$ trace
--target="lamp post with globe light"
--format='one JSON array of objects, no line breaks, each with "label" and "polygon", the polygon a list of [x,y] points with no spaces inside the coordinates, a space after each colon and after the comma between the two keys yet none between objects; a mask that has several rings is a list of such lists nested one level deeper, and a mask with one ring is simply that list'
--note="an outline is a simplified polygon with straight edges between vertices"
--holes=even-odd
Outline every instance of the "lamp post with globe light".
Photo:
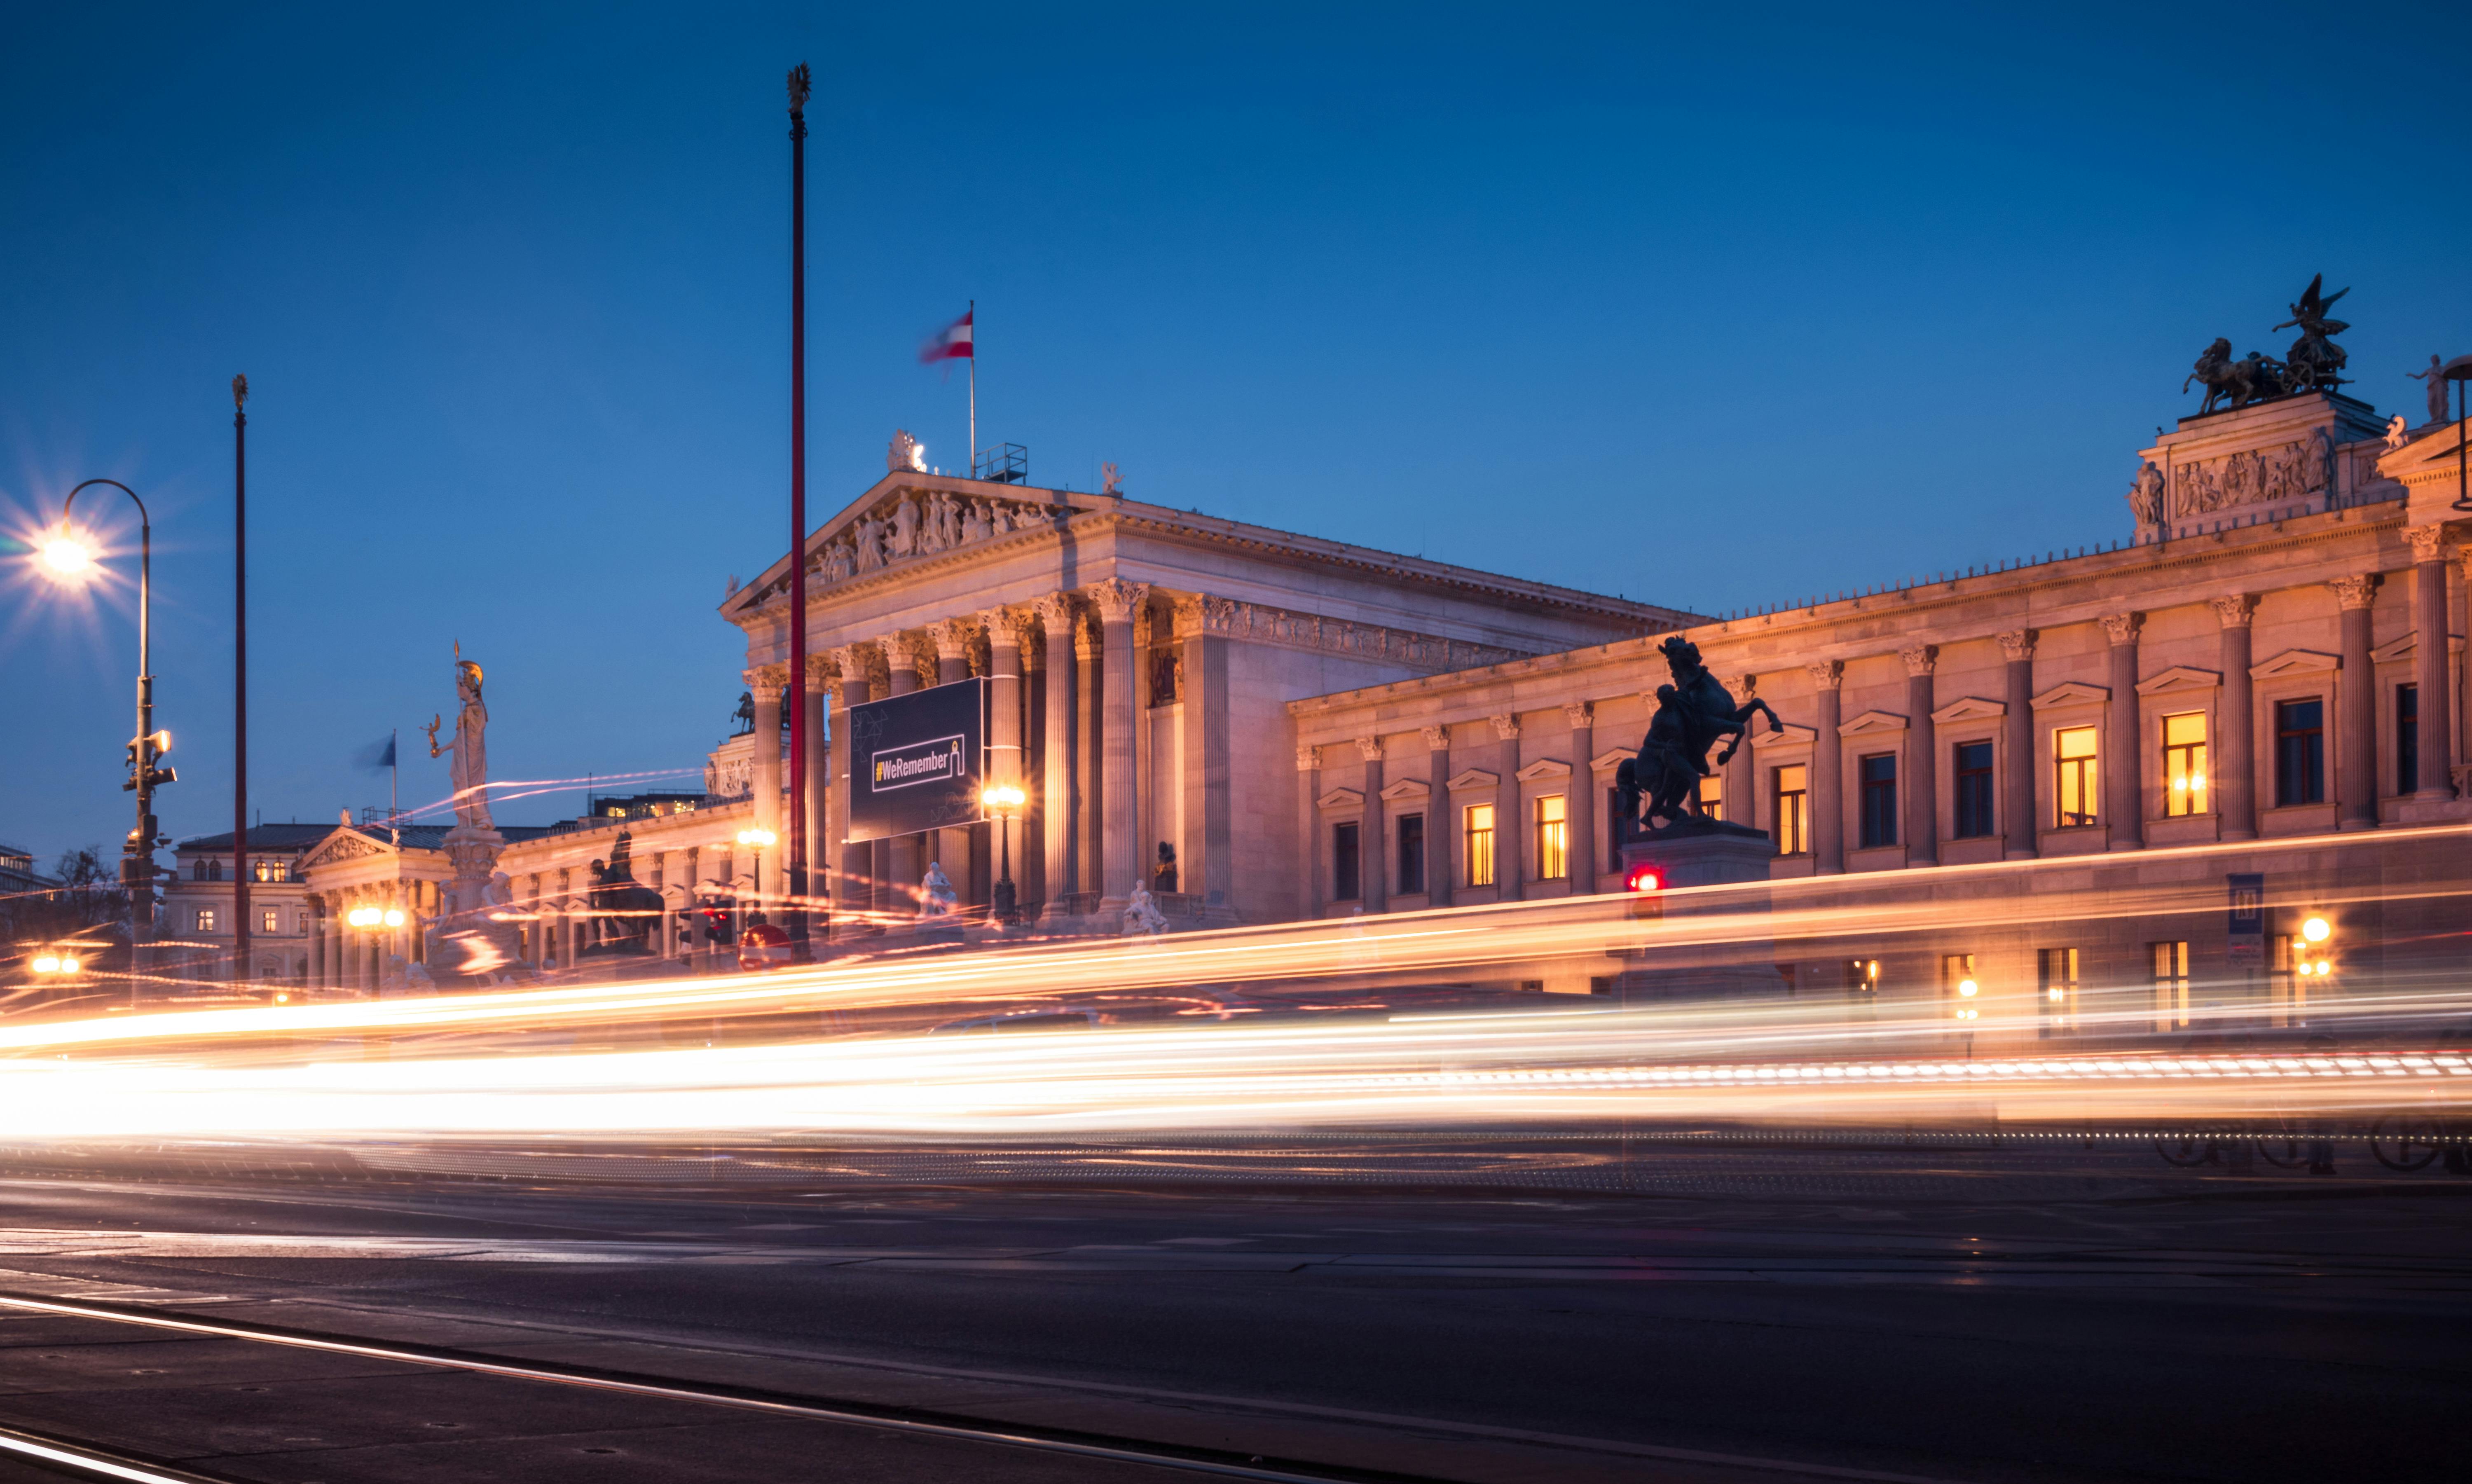
[{"label": "lamp post with globe light", "polygon": [[137,506],[140,517],[140,540],[136,730],[126,751],[130,776],[122,787],[136,794],[135,823],[125,843],[121,877],[129,901],[131,1005],[135,1006],[139,980],[139,946],[153,917],[154,850],[161,844],[151,802],[156,785],[177,781],[177,770],[157,764],[172,743],[169,731],[159,731],[153,726],[153,676],[151,672],[151,518],[143,502],[131,489],[114,479],[99,478],[81,482],[64,499],[59,522],[40,546],[40,561],[57,580],[66,583],[83,582],[94,569],[98,555],[95,544],[71,523],[74,501],[84,489],[103,484],[121,491]]},{"label": "lamp post with globe light", "polygon": [[1018,919],[1015,885],[1010,876],[1010,825],[1026,802],[1026,793],[1016,785],[997,782],[983,789],[982,803],[996,821],[1000,849],[999,877],[992,889],[994,917],[1000,925],[1010,927]]}]

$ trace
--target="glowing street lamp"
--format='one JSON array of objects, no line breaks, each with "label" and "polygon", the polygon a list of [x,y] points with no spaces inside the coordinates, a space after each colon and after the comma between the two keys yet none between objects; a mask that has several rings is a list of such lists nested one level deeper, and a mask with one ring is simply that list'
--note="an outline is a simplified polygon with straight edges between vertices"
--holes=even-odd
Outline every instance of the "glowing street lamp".
[{"label": "glowing street lamp", "polygon": [[763,850],[775,844],[778,838],[773,831],[758,826],[751,826],[738,832],[735,838],[737,844],[749,848],[753,852],[752,882],[757,910],[761,910],[762,894],[761,874],[761,857]]},{"label": "glowing street lamp", "polygon": [[36,973],[43,975],[75,975],[83,969],[82,961],[73,955],[47,953],[35,957],[30,966]]},{"label": "glowing street lamp", "polygon": [[[1979,994],[1979,983],[1970,977],[1960,981],[1956,991],[1962,1000],[1970,1001]],[[1971,1021],[1979,1018],[1979,1007],[1969,1003],[1961,1003],[1955,1011],[1956,1017],[1961,1020]]]},{"label": "glowing street lamp", "polygon": [[139,977],[138,949],[153,910],[154,851],[160,842],[152,802],[154,787],[177,780],[176,769],[158,765],[160,754],[169,751],[170,735],[154,728],[151,661],[151,517],[137,493],[116,480],[98,478],[80,483],[64,499],[59,523],[40,547],[40,562],[58,582],[73,584],[86,582],[99,558],[96,545],[74,526],[71,514],[78,493],[99,484],[120,490],[137,506],[140,516],[140,551],[136,729],[127,747],[130,777],[122,787],[136,794],[134,826],[124,843],[121,880],[129,898],[131,1005],[135,1006]]},{"label": "glowing street lamp", "polygon": [[1000,845],[1000,865],[999,879],[992,888],[994,915],[1000,925],[1012,925],[1018,919],[1016,889],[1010,871],[1010,824],[1026,804],[1027,795],[1020,787],[1008,783],[995,783],[983,788],[982,804],[997,821]]},{"label": "glowing street lamp", "polygon": [[352,909],[346,916],[345,922],[350,925],[366,929],[401,927],[407,919],[405,913],[399,908],[381,908],[366,905]]}]

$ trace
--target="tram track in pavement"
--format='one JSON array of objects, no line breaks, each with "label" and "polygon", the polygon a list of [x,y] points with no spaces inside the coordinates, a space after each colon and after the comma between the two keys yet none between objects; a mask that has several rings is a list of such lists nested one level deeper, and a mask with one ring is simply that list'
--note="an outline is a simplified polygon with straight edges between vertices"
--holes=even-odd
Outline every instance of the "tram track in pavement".
[{"label": "tram track in pavement", "polygon": [[[1873,1484],[1952,1484],[1946,1478],[1403,1418],[1381,1419],[1429,1441],[1452,1434],[1531,1455],[1506,1470],[1500,1458],[1472,1459],[1469,1471],[1412,1472],[1195,1446],[920,1408],[541,1361],[484,1352],[231,1320],[189,1309],[71,1300],[0,1289],[0,1355],[22,1356],[27,1347],[9,1345],[8,1324],[30,1319],[107,1331],[83,1343],[152,1349],[153,1335],[292,1352],[407,1374],[453,1374],[519,1388],[559,1387],[623,1404],[699,1409],[819,1429],[813,1439],[785,1439],[781,1468],[808,1459],[802,1477],[816,1477],[811,1449],[857,1429],[887,1438],[944,1445],[977,1457],[900,1458],[890,1475],[860,1465],[849,1476],[971,1480],[1216,1477],[1287,1484],[1462,1484],[1493,1479],[1637,1478],[1682,1481],[1869,1481]],[[72,1476],[156,1484],[249,1484],[277,1480],[322,1484],[410,1474],[355,1472],[348,1464],[372,1445],[297,1432],[277,1448],[193,1448],[92,1434],[97,1428],[33,1424],[18,1415],[27,1398],[46,1396],[39,1372],[12,1362],[0,1392],[0,1455]],[[772,1477],[779,1472],[681,1473],[640,1440],[680,1424],[638,1416],[627,1425],[578,1428],[573,1418],[555,1420],[550,1445],[593,1458],[589,1477],[618,1477],[621,1460],[650,1465],[653,1477]],[[243,1363],[217,1389],[227,1394],[274,1395],[283,1379]],[[81,1342],[56,1337],[35,1341],[60,1360]],[[1030,1461],[1028,1471],[990,1467],[989,1450]],[[130,1376],[171,1374],[168,1367],[115,1366]],[[331,1472],[311,1467],[323,1455],[347,1465]],[[114,1328],[142,1336],[125,1343],[107,1336]],[[426,1429],[461,1428],[461,1423],[425,1421]],[[232,1384],[232,1376],[256,1376],[257,1384]],[[275,1431],[321,1424],[283,1423]],[[121,1387],[122,1398],[153,1389]]]}]

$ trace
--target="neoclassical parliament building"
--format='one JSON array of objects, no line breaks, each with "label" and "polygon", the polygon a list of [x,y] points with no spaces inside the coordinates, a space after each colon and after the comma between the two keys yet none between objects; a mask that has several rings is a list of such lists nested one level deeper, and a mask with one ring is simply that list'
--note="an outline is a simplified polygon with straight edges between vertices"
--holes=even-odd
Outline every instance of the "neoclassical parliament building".
[{"label": "neoclassical parliament building", "polygon": [[[757,744],[783,731],[791,556],[781,555],[720,609],[745,635],[754,729],[715,753],[700,804],[511,835],[501,866],[529,914],[525,956],[554,968],[590,948],[586,891],[626,832],[632,878],[682,909],[703,893],[749,891],[758,865],[733,840],[751,822],[784,834],[785,769],[801,767],[838,945],[906,918],[930,860],[983,912],[1003,845],[1030,924],[1050,931],[1113,931],[1135,886],[1151,887],[1177,928],[1389,913],[1619,891],[1610,788],[1617,764],[1638,748],[1666,671],[1658,641],[1683,633],[1737,699],[1756,695],[1781,715],[1705,781],[1710,811],[1771,835],[1774,878],[1903,873],[1899,885],[1959,900],[1989,863],[2066,860],[2068,890],[2139,895],[2254,872],[2283,906],[2460,858],[2464,836],[2413,830],[2465,823],[2464,554],[2457,423],[2390,421],[2345,395],[2310,391],[2185,419],[2142,451],[2123,526],[2085,547],[1720,619],[1249,525],[1123,497],[929,473],[897,437],[884,475],[808,539],[807,756]],[[376,984],[389,946],[410,961],[449,868],[430,831],[334,826],[289,846],[284,887],[256,889],[291,944],[261,937],[262,969],[329,987]],[[847,845],[849,706],[974,677],[989,682],[989,778],[1021,781],[1031,803],[1001,843],[990,823]],[[2130,926],[2068,949],[2068,979],[2198,973],[2222,945],[2221,922],[2158,945]],[[2015,981],[2049,982],[2056,972],[2029,935],[1985,947]],[[398,904],[407,922],[379,944],[338,925],[356,903]],[[1605,966],[1573,961],[1521,981],[1550,989],[1603,988]],[[179,898],[218,841],[185,845],[171,926],[204,941]],[[662,957],[694,957],[699,927],[682,914],[662,925]]]}]

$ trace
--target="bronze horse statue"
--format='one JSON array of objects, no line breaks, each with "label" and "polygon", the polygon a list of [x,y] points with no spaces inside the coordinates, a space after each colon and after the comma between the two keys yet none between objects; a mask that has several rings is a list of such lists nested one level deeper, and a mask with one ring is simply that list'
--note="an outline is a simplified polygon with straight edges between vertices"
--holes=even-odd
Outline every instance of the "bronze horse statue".
[{"label": "bronze horse statue", "polygon": [[2184,393],[2193,381],[2207,388],[2199,416],[2215,411],[2220,398],[2231,410],[2282,395],[2287,389],[2287,367],[2253,350],[2243,359],[2233,360],[2229,339],[2219,336],[2197,362],[2191,374],[2184,381]]},{"label": "bronze horse statue", "polygon": [[1784,730],[1780,719],[1766,702],[1755,697],[1738,706],[1725,687],[1705,668],[1697,645],[1677,634],[1660,644],[1675,682],[1658,689],[1659,706],[1638,754],[1617,768],[1619,828],[1639,822],[1642,798],[1648,802],[1647,820],[1677,823],[1689,814],[1705,815],[1698,781],[1708,774],[1707,754],[1721,737],[1728,740],[1716,760],[1719,767],[1729,761],[1749,732],[1751,719],[1765,713],[1772,732]]}]

